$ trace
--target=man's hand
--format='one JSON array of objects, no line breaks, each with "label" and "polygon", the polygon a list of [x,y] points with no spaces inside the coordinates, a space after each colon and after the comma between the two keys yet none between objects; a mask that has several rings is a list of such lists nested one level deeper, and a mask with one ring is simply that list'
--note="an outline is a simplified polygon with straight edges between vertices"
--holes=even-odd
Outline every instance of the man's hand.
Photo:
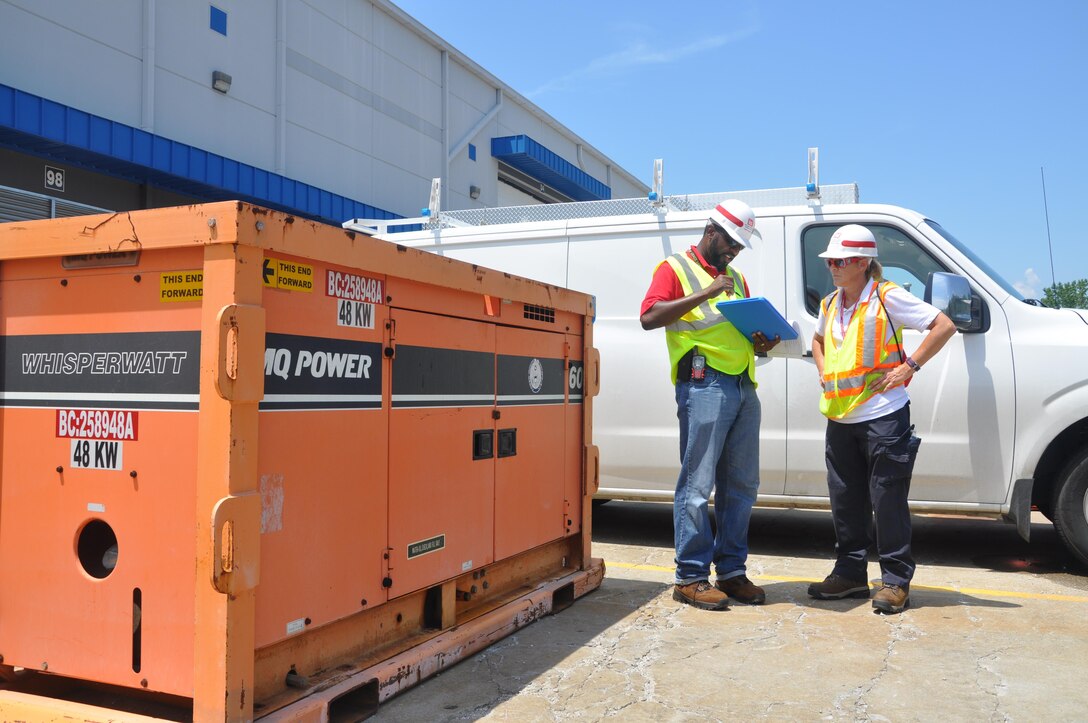
[{"label": "man's hand", "polygon": [[734,289],[734,282],[731,274],[725,273],[721,273],[713,278],[710,285],[706,289],[708,299],[712,299],[724,293],[733,293]]},{"label": "man's hand", "polygon": [[712,279],[709,285],[684,297],[667,301],[657,301],[639,317],[643,330],[650,330],[666,326],[676,321],[689,311],[699,305],[725,293],[732,293],[734,289],[734,282],[731,275],[722,273]]},{"label": "man's hand", "polygon": [[777,334],[773,340],[768,339],[760,330],[752,334],[754,349],[756,353],[766,353],[772,349],[780,343],[781,339]]}]

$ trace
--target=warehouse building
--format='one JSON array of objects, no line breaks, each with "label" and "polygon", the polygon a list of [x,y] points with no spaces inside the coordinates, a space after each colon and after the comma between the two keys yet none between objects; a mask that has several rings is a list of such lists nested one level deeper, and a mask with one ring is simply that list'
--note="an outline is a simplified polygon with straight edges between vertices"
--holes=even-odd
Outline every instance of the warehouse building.
[{"label": "warehouse building", "polygon": [[0,220],[23,220],[110,210],[119,211],[237,198],[334,224],[355,217],[390,219],[416,216],[428,202],[432,178],[442,178],[442,209],[451,209],[644,196],[649,188],[602,153],[387,0],[212,0],[112,0],[108,3],[79,0],[0,0]]}]

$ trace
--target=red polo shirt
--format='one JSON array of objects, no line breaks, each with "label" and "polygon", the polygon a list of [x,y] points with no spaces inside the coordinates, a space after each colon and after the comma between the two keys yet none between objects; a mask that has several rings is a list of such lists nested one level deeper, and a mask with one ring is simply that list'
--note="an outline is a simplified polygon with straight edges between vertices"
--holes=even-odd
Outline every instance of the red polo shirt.
[{"label": "red polo shirt", "polygon": [[[685,296],[679,279],[669,264],[662,262],[655,271],[649,288],[642,303],[640,316],[650,309],[656,303],[660,301],[671,301]],[[689,258],[699,263],[706,272],[713,278],[719,274],[718,269],[707,262],[698,251],[695,245],[686,252]],[[745,279],[744,295],[749,298],[750,294]]]}]

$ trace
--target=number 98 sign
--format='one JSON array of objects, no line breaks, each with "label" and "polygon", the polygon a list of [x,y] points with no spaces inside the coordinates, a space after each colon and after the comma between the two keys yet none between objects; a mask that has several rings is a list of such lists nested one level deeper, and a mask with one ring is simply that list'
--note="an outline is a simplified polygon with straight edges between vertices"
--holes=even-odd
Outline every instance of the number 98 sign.
[{"label": "number 98 sign", "polygon": [[45,165],[45,189],[63,192],[65,189],[65,170]]}]

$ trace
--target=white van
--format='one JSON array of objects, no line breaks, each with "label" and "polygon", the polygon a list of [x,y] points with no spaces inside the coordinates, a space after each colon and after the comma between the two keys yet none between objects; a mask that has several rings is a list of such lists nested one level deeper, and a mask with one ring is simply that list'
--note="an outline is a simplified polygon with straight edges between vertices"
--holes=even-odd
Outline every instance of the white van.
[{"label": "white van", "polygon": [[[800,329],[802,343],[792,357],[757,357],[757,378],[762,406],[760,505],[790,507],[828,507],[824,450],[825,418],[818,413],[819,381],[809,347],[821,298],[833,289],[830,275],[818,254],[835,228],[848,223],[863,224],[875,234],[886,277],[946,311],[960,330],[911,382],[912,418],[922,442],[909,495],[914,511],[1005,516],[1027,540],[1032,504],[1050,518],[1074,554],[1088,564],[1088,311],[1050,309],[1029,302],[965,245],[924,214],[895,206],[858,203],[855,184],[822,187],[819,199],[809,199],[805,188],[667,197],[658,202],[636,199],[444,212],[426,230],[385,235],[391,241],[596,295],[595,345],[600,350],[603,382],[595,405],[594,434],[601,460],[600,499],[671,500],[679,466],[678,427],[663,330],[643,331],[638,312],[655,266],[665,257],[698,242],[711,207],[724,198],[741,198],[755,208],[762,239],[734,263],[747,276],[753,296],[765,296]],[[905,330],[907,353],[917,348],[922,334]],[[365,222],[348,222],[345,227],[365,229]]]}]

